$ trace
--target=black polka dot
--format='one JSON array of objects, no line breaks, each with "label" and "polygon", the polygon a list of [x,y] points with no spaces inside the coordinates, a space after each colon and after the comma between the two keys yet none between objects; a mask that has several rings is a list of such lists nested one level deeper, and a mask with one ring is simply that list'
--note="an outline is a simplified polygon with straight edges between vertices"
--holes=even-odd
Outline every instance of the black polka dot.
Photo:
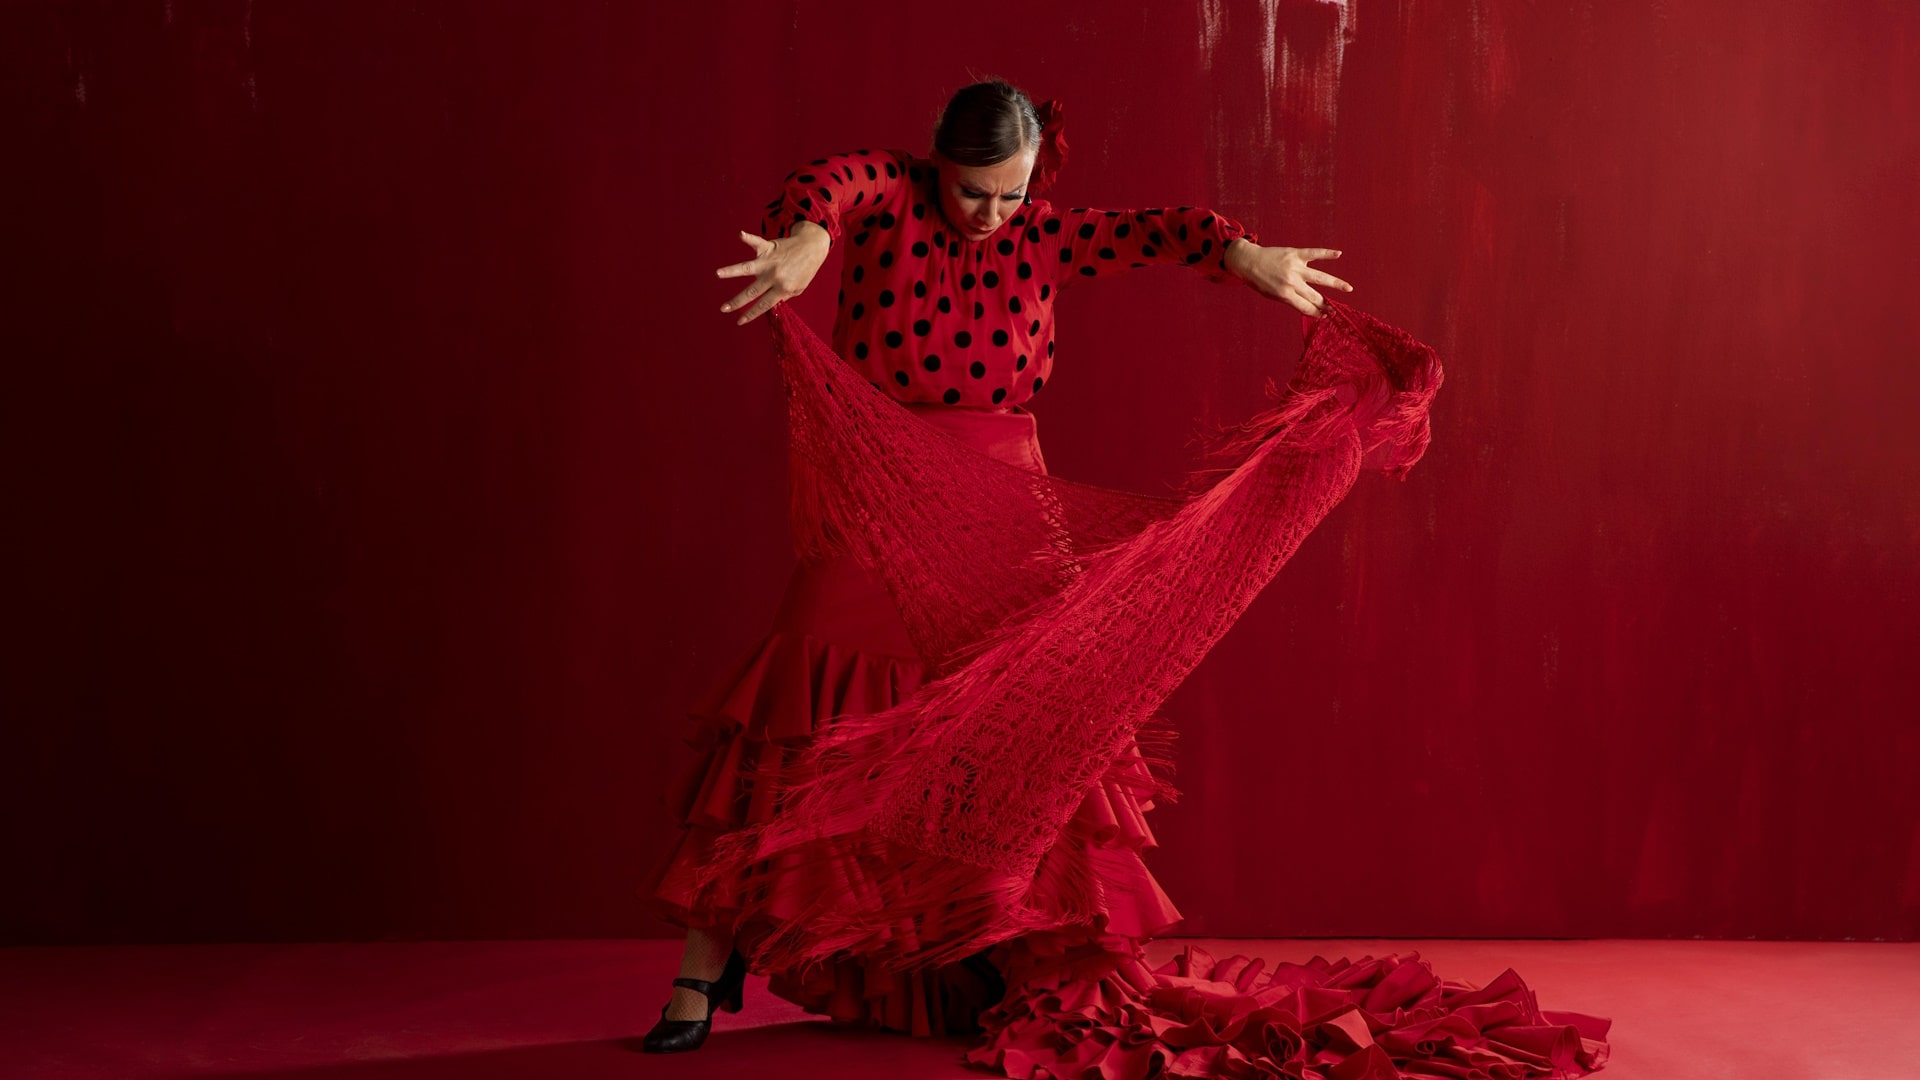
[{"label": "black polka dot", "polygon": [[914,293],[917,298],[924,298],[927,291],[926,285],[924,281],[916,281],[914,285]]},{"label": "black polka dot", "polygon": [[995,247],[1000,255],[1010,255],[1014,250],[1015,246],[1012,240],[1007,238],[1002,238]]},{"label": "black polka dot", "polygon": [[1194,253],[1186,256],[1184,262],[1190,265],[1198,262],[1203,258],[1199,253]]},{"label": "black polka dot", "polygon": [[890,229],[894,228],[897,222],[896,216],[889,211],[881,213],[880,222],[882,228]]},{"label": "black polka dot", "polygon": [[855,344],[854,351],[857,359],[866,359],[869,353],[869,345],[865,342],[859,342]]},{"label": "black polka dot", "polygon": [[898,348],[903,342],[903,335],[898,331],[888,331],[885,337],[885,342],[889,348]]},{"label": "black polka dot", "polygon": [[803,210],[811,210],[813,204],[810,197],[803,196],[798,201],[797,205]]},{"label": "black polka dot", "polygon": [[1036,392],[1043,386],[1043,379],[1040,377],[1036,377],[1033,381],[1032,387],[1034,392]]},{"label": "black polka dot", "polygon": [[1108,218],[1116,218],[1120,216],[1120,211],[1116,210],[1103,211],[1103,215]]},{"label": "black polka dot", "polygon": [[983,378],[986,372],[986,368],[983,362],[978,361],[974,361],[969,368],[970,375],[975,378]]},{"label": "black polka dot", "polygon": [[1100,258],[1105,259],[1113,259],[1117,256],[1114,249],[1110,247],[1102,247],[1097,253]]},{"label": "black polka dot", "polygon": [[878,216],[874,214],[868,214],[862,221],[863,227],[871,228],[878,220]]},{"label": "black polka dot", "polygon": [[883,307],[891,307],[895,300],[895,294],[890,290],[882,290],[878,297],[879,304]]},{"label": "black polka dot", "polygon": [[993,333],[992,338],[993,342],[996,346],[1005,347],[1010,337],[1004,329],[996,329]]},{"label": "black polka dot", "polygon": [[810,184],[815,182],[817,178],[812,174],[800,174],[797,178],[800,182]]},{"label": "black polka dot", "polygon": [[948,245],[948,253],[950,257],[959,255],[959,245],[958,241],[951,241]]},{"label": "black polka dot", "polygon": [[855,265],[852,271],[852,280],[856,283],[862,282],[864,276],[864,266],[860,265]]},{"label": "black polka dot", "polygon": [[994,391],[991,401],[995,404],[1000,403],[1006,395],[1007,391],[1005,388],[999,388]]},{"label": "black polka dot", "polygon": [[1156,230],[1149,233],[1148,242],[1153,245],[1158,246],[1164,246],[1165,241],[1161,233]]},{"label": "black polka dot", "polygon": [[1150,258],[1156,255],[1156,249],[1151,245],[1143,245],[1142,250],[1142,254]]},{"label": "black polka dot", "polygon": [[864,245],[870,234],[864,230],[855,235],[854,239],[855,245]]},{"label": "black polka dot", "polygon": [[1032,274],[1032,267],[1030,263],[1026,261],[1021,261],[1017,267],[1017,271],[1018,277],[1024,280],[1030,278]]},{"label": "black polka dot", "polygon": [[1131,224],[1123,223],[1115,227],[1114,234],[1115,238],[1124,238],[1130,234],[1131,228]]},{"label": "black polka dot", "polygon": [[971,335],[969,331],[961,330],[954,335],[954,342],[957,347],[965,348],[971,345]]},{"label": "black polka dot", "polygon": [[863,317],[864,311],[864,304],[857,302],[853,306],[850,314],[852,319],[857,320]]},{"label": "black polka dot", "polygon": [[1022,309],[1021,299],[1017,296],[1009,298],[1009,311],[1017,315]]},{"label": "black polka dot", "polygon": [[1054,355],[1055,348],[1054,343],[1050,341],[1047,347],[1047,353],[1049,357]]},{"label": "black polka dot", "polygon": [[1048,234],[1055,234],[1059,232],[1061,228],[1061,221],[1057,219],[1049,219],[1042,226],[1043,230]]},{"label": "black polka dot", "polygon": [[962,275],[960,282],[960,286],[963,290],[970,289],[974,286],[976,280],[975,275],[971,272],[967,272]]},{"label": "black polka dot", "polygon": [[951,313],[952,306],[950,298],[944,296],[938,299],[937,306],[939,311],[944,314]]},{"label": "black polka dot", "polygon": [[921,173],[917,166],[909,166],[908,172],[911,180],[918,181],[921,177]]},{"label": "black polka dot", "polygon": [[984,314],[984,303],[976,301],[974,305],[974,319],[980,319]]},{"label": "black polka dot", "polygon": [[1031,322],[1029,332],[1030,336],[1037,335],[1040,327],[1040,322],[1036,319]]},{"label": "black polka dot", "polygon": [[1041,235],[1040,229],[1036,226],[1032,226],[1027,229],[1026,239],[1031,243],[1038,242]]},{"label": "black polka dot", "polygon": [[823,186],[816,189],[816,190],[823,200],[829,203],[833,201],[833,196],[831,191]]},{"label": "black polka dot", "polygon": [[1213,246],[1213,242],[1211,238],[1204,240],[1201,249],[1201,255],[1209,254]]},{"label": "black polka dot", "polygon": [[892,252],[888,251],[882,251],[877,261],[882,269],[888,268],[894,263],[894,256]]},{"label": "black polka dot", "polygon": [[920,319],[915,321],[912,328],[914,333],[918,336],[925,337],[930,333],[931,327],[929,320],[924,319]]},{"label": "black polka dot", "polygon": [[892,163],[886,163],[884,167],[889,178],[897,178],[899,174],[896,165]]},{"label": "black polka dot", "polygon": [[845,291],[843,289],[838,292],[837,303],[840,305],[844,305],[845,301]]},{"label": "black polka dot", "polygon": [[939,370],[941,361],[937,355],[933,354],[928,354],[923,360],[923,365],[926,370],[930,372],[935,372]]},{"label": "black polka dot", "polygon": [[902,386],[909,386],[909,377],[907,372],[903,370],[899,370],[895,372],[895,379],[898,384]]},{"label": "black polka dot", "polygon": [[984,286],[988,288],[996,288],[999,282],[999,277],[996,271],[988,270],[983,275],[981,280]]},{"label": "black polka dot", "polygon": [[1082,265],[1079,269],[1079,273],[1083,276],[1091,277],[1096,276],[1096,272],[1092,266],[1088,265]]},{"label": "black polka dot", "polygon": [[1201,220],[1198,224],[1198,227],[1204,230],[1215,220],[1214,216],[1208,215]]},{"label": "black polka dot", "polygon": [[912,254],[917,257],[926,257],[929,253],[929,247],[925,241],[916,241],[912,247]]},{"label": "black polka dot", "polygon": [[943,402],[950,405],[955,404],[960,400],[960,392],[956,389],[949,388],[944,394],[942,398]]},{"label": "black polka dot", "polygon": [[1023,371],[1028,362],[1028,358],[1026,354],[1021,354],[1017,357],[1015,367],[1016,371]]},{"label": "black polka dot", "polygon": [[1059,261],[1063,263],[1069,263],[1072,259],[1072,252],[1071,248],[1063,248],[1059,251]]},{"label": "black polka dot", "polygon": [[932,245],[937,248],[944,246],[945,242],[943,233],[937,231],[933,234],[932,241]]},{"label": "black polka dot", "polygon": [[1051,288],[1050,284],[1043,284],[1039,296],[1043,302],[1047,300],[1050,294]]},{"label": "black polka dot", "polygon": [[913,208],[913,214],[917,220],[924,219],[925,208],[924,204],[920,204],[916,203]]},{"label": "black polka dot", "polygon": [[1188,226],[1183,223],[1179,227],[1177,234],[1178,238],[1183,241],[1187,239],[1188,235]]},{"label": "black polka dot", "polygon": [[1094,225],[1090,223],[1083,223],[1079,228],[1078,233],[1081,238],[1091,239],[1095,234],[1096,230]]}]

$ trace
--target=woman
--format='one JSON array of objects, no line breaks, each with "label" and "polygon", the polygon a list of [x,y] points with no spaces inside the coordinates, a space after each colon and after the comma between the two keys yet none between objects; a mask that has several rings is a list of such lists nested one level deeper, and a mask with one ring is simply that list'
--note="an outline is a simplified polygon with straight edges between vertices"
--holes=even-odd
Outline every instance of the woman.
[{"label": "woman", "polygon": [[[1486,989],[1440,979],[1415,956],[1276,966],[1237,956],[1218,961],[1196,948],[1150,971],[1139,946],[1182,919],[1139,858],[1154,839],[1143,818],[1158,788],[1136,743],[1093,786],[1066,785],[1040,875],[1016,873],[1012,881],[1075,882],[1074,902],[985,916],[1021,932],[981,933],[979,895],[924,886],[888,909],[896,862],[839,834],[775,851],[748,879],[726,880],[741,857],[707,858],[739,837],[806,816],[783,806],[782,776],[808,744],[866,729],[866,715],[891,711],[954,656],[920,608],[899,609],[859,562],[840,556],[802,558],[769,637],[695,710],[701,760],[671,797],[685,831],[650,893],[656,911],[689,930],[679,980],[644,1048],[668,1053],[700,1047],[716,1007],[738,1010],[747,953],[768,970],[772,991],[837,1020],[925,1034],[985,1031],[967,1060],[1015,1075],[1269,1075],[1282,1066],[1316,1075],[1395,1075],[1396,1061],[1422,1059],[1421,1072],[1501,1068],[1526,1076],[1604,1061],[1604,1019],[1541,1011],[1511,971]],[[816,160],[790,174],[782,197],[769,204],[760,237],[742,233],[756,257],[718,272],[754,281],[722,307],[744,325],[806,288],[834,244],[846,251],[832,345],[800,383],[843,401],[865,380],[931,425],[1017,470],[1045,476],[1032,415],[1023,406],[1051,376],[1053,298],[1077,282],[1159,262],[1195,267],[1217,282],[1241,281],[1314,317],[1353,329],[1351,312],[1316,289],[1351,286],[1306,264],[1338,251],[1260,247],[1245,226],[1200,207],[1064,211],[1036,198],[1065,160],[1058,102],[1036,109],[1020,90],[996,80],[963,88],[944,110],[929,157],[867,149]],[[1439,381],[1436,362],[1422,386],[1402,385],[1406,441],[1392,447],[1341,414],[1355,459],[1366,444],[1397,452],[1400,472],[1425,448],[1425,407]],[[923,553],[916,545],[983,533],[984,519],[966,516],[874,563],[891,574]],[[796,470],[794,525],[803,551],[825,519],[806,470]],[[956,594],[966,621],[992,625],[1007,597],[971,587]],[[888,408],[869,417],[901,451],[924,430]],[[865,751],[886,762],[944,763],[944,756],[902,756],[885,722]],[[994,742],[1017,787],[1038,787],[1033,757],[1008,755],[1018,739]],[[1034,700],[1042,714],[1106,716],[1065,707],[1077,690],[1062,684]],[[907,788],[953,794],[980,821],[984,786]],[[906,488],[911,513],[873,517],[889,532],[933,502]],[[846,791],[887,779],[862,767],[838,772]],[[895,455],[879,450],[822,460],[896,464]],[[989,729],[982,711],[959,709],[969,738]],[[934,814],[929,823],[949,842],[964,817]],[[923,660],[900,617],[905,609],[929,647]],[[832,924],[863,936],[843,956]],[[802,954],[834,959],[824,967],[796,962]],[[1004,568],[979,580],[1005,582]]]},{"label": "woman", "polygon": [[[960,89],[943,110],[928,157],[867,149],[816,160],[790,174],[781,197],[768,205],[760,236],[741,232],[755,257],[718,270],[718,277],[751,277],[753,282],[721,307],[744,325],[807,288],[835,244],[846,250],[833,338],[836,351],[922,417],[1004,460],[1044,473],[1033,416],[1023,406],[1051,377],[1054,297],[1083,278],[1110,276],[1156,262],[1195,267],[1216,282],[1242,281],[1311,315],[1325,307],[1317,286],[1351,290],[1348,284],[1307,264],[1337,251],[1260,246],[1245,226],[1204,208],[1187,206],[1146,211],[1058,210],[1036,199],[1066,158],[1058,102],[1038,109],[1021,90],[996,79]],[[765,754],[792,755],[818,724],[887,707],[912,691],[925,674],[886,593],[852,558],[838,557],[798,565],[770,635],[694,713],[703,721],[693,741],[706,755],[673,795],[685,831],[652,892],[655,910],[688,929],[680,976],[719,987],[677,985],[647,1049],[664,1052],[700,1046],[715,1006],[732,1003],[743,970],[722,898],[690,896],[681,883],[715,834],[773,813],[774,792],[752,791],[745,775]],[[793,973],[771,972],[775,992],[838,1019],[927,1034],[970,1031],[996,991],[996,972],[976,961],[872,986],[854,961],[803,984]],[[1182,918],[1138,857],[1154,841],[1141,814],[1153,805],[1119,787],[1091,793],[1082,812],[1107,824],[1113,840],[1097,853],[1114,901],[1103,929],[1139,940],[1153,937]]]}]

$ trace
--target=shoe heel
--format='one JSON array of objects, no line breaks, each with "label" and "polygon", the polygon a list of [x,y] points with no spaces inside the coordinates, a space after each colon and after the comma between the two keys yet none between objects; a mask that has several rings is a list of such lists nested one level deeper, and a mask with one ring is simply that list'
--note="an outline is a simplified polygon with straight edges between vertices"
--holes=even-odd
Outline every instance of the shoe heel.
[{"label": "shoe heel", "polygon": [[727,1012],[736,1013],[742,1011],[744,999],[744,981],[748,970],[745,960],[736,947],[729,958],[729,966],[732,970],[734,978],[730,991],[722,1006]]}]

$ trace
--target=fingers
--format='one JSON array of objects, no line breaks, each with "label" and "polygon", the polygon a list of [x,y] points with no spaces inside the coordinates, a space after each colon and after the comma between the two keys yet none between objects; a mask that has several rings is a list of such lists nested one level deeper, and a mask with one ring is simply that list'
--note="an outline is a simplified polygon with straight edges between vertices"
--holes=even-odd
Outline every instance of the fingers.
[{"label": "fingers", "polygon": [[746,304],[767,291],[772,287],[772,280],[757,280],[721,306],[720,310],[724,312],[734,310]]},{"label": "fingers", "polygon": [[736,325],[742,325],[759,317],[785,298],[785,294],[777,291],[769,290],[751,307],[738,319]]},{"label": "fingers", "polygon": [[1351,292],[1353,287],[1343,280],[1318,270],[1309,269],[1303,272],[1303,278]]},{"label": "fingers", "polygon": [[1309,261],[1320,259],[1338,258],[1341,254],[1340,250],[1320,248],[1299,249],[1302,259]]},{"label": "fingers", "polygon": [[716,270],[716,276],[722,278],[745,276],[757,276],[763,268],[758,258],[749,261],[729,265]]}]

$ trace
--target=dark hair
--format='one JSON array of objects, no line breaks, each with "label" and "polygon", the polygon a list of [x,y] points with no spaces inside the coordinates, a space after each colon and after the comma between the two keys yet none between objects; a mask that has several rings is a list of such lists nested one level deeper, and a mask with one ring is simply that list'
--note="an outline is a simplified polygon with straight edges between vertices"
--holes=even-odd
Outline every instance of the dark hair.
[{"label": "dark hair", "polygon": [[994,78],[964,86],[951,97],[938,119],[932,147],[955,164],[971,167],[994,166],[1040,144],[1041,122],[1036,107],[1025,92],[1002,79]]}]

